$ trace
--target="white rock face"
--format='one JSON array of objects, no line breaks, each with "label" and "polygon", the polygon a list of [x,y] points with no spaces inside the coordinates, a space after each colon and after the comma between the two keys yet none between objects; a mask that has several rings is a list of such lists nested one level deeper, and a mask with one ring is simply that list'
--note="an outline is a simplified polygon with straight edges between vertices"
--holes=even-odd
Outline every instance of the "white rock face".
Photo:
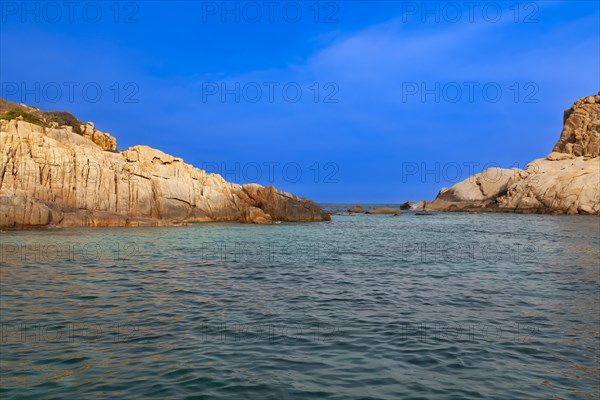
[{"label": "white rock face", "polygon": [[[529,164],[525,171],[489,169],[453,186],[449,189],[442,190],[436,199],[425,206],[426,210],[447,211],[495,211],[524,213],[583,214],[593,214],[600,215],[600,94],[579,100],[565,113],[564,127],[559,140],[547,158],[535,160]],[[500,179],[490,178],[500,176]]]},{"label": "white rock face", "polygon": [[600,157],[589,158],[583,157],[569,157],[565,158],[553,156],[553,152],[548,158],[536,160],[529,164],[527,170],[523,171],[510,183],[506,194],[497,199],[497,204],[500,209],[518,212],[587,214],[600,214]]},{"label": "white rock face", "polygon": [[16,228],[58,226],[126,226],[215,221],[237,221],[255,223],[272,223],[276,221],[319,221],[330,219],[315,203],[272,188],[258,185],[238,185],[227,182],[220,175],[207,173],[186,163],[182,160],[146,146],[136,146],[120,153],[108,151],[117,146],[106,136],[94,138],[93,126],[86,126],[92,136],[74,134],[71,127],[44,127],[20,120],[0,120],[0,228]]}]

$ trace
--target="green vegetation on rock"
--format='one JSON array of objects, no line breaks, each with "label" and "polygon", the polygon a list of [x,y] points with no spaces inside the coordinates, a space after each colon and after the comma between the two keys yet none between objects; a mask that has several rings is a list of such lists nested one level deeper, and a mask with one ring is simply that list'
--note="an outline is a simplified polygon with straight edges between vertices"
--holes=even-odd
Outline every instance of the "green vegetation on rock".
[{"label": "green vegetation on rock", "polygon": [[56,123],[60,126],[71,126],[75,134],[83,135],[81,128],[82,123],[71,114],[63,111],[51,111],[43,112],[35,109],[35,114],[26,111],[20,108],[13,108],[0,116],[0,119],[7,120],[12,120],[18,117],[22,117],[24,121],[44,127],[48,127],[52,123]]},{"label": "green vegetation on rock", "polygon": [[23,110],[18,108],[16,108],[6,112],[0,116],[0,119],[5,120],[10,120],[15,119],[18,117],[22,117],[24,121],[37,125],[44,127],[48,127],[47,123],[40,119],[34,115]]}]

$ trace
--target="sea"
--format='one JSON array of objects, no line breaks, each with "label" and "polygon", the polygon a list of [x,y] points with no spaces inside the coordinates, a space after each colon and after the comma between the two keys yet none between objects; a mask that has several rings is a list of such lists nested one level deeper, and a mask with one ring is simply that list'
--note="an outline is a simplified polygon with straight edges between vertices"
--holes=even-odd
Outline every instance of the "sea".
[{"label": "sea", "polygon": [[600,218],[596,216],[568,216],[473,213],[436,213],[421,215],[407,211],[398,216],[344,213],[350,205],[326,204],[323,208],[335,212],[330,222],[265,224],[211,223],[177,227],[127,228],[85,228],[0,232],[0,399],[14,399],[374,399],[587,399],[600,397]]}]

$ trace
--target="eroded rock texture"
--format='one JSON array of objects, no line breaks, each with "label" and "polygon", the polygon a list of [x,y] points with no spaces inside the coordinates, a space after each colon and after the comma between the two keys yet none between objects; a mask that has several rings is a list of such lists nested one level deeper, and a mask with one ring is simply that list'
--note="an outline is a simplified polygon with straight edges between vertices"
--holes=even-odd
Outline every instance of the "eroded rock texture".
[{"label": "eroded rock texture", "polygon": [[572,154],[576,156],[593,157],[597,157],[600,153],[600,93],[595,96],[590,96],[579,100],[569,109],[565,111],[564,118],[564,126],[559,140],[553,148],[553,152]]},{"label": "eroded rock texture", "polygon": [[487,170],[440,192],[435,200],[426,204],[424,209],[439,211],[496,211],[526,213],[544,213],[593,214],[600,215],[600,94],[580,99],[569,110],[565,111],[564,127],[559,140],[548,157],[532,161],[525,170]]},{"label": "eroded rock texture", "polygon": [[90,124],[83,124],[77,134],[72,126],[34,123],[18,118],[0,121],[0,228],[22,228],[58,226],[123,226],[156,225],[216,221],[235,221],[266,224],[282,221],[322,221],[330,218],[316,203],[275,189],[258,185],[238,185],[225,181],[220,175],[207,173],[186,163],[182,160],[146,146],[136,146],[122,152],[116,152],[116,139],[98,131]]}]

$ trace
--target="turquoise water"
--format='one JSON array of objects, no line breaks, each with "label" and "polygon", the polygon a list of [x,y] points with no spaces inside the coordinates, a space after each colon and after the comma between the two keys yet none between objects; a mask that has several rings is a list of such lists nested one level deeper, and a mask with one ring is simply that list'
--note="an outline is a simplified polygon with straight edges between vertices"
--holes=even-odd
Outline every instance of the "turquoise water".
[{"label": "turquoise water", "polygon": [[334,215],[331,222],[267,226],[216,224],[171,228],[105,228],[1,233],[1,291],[0,382],[2,398],[63,399],[140,398],[292,399],[515,398],[587,399],[599,396],[600,314],[600,219],[596,217],[482,214],[440,214],[419,217],[407,212],[400,216]]}]

